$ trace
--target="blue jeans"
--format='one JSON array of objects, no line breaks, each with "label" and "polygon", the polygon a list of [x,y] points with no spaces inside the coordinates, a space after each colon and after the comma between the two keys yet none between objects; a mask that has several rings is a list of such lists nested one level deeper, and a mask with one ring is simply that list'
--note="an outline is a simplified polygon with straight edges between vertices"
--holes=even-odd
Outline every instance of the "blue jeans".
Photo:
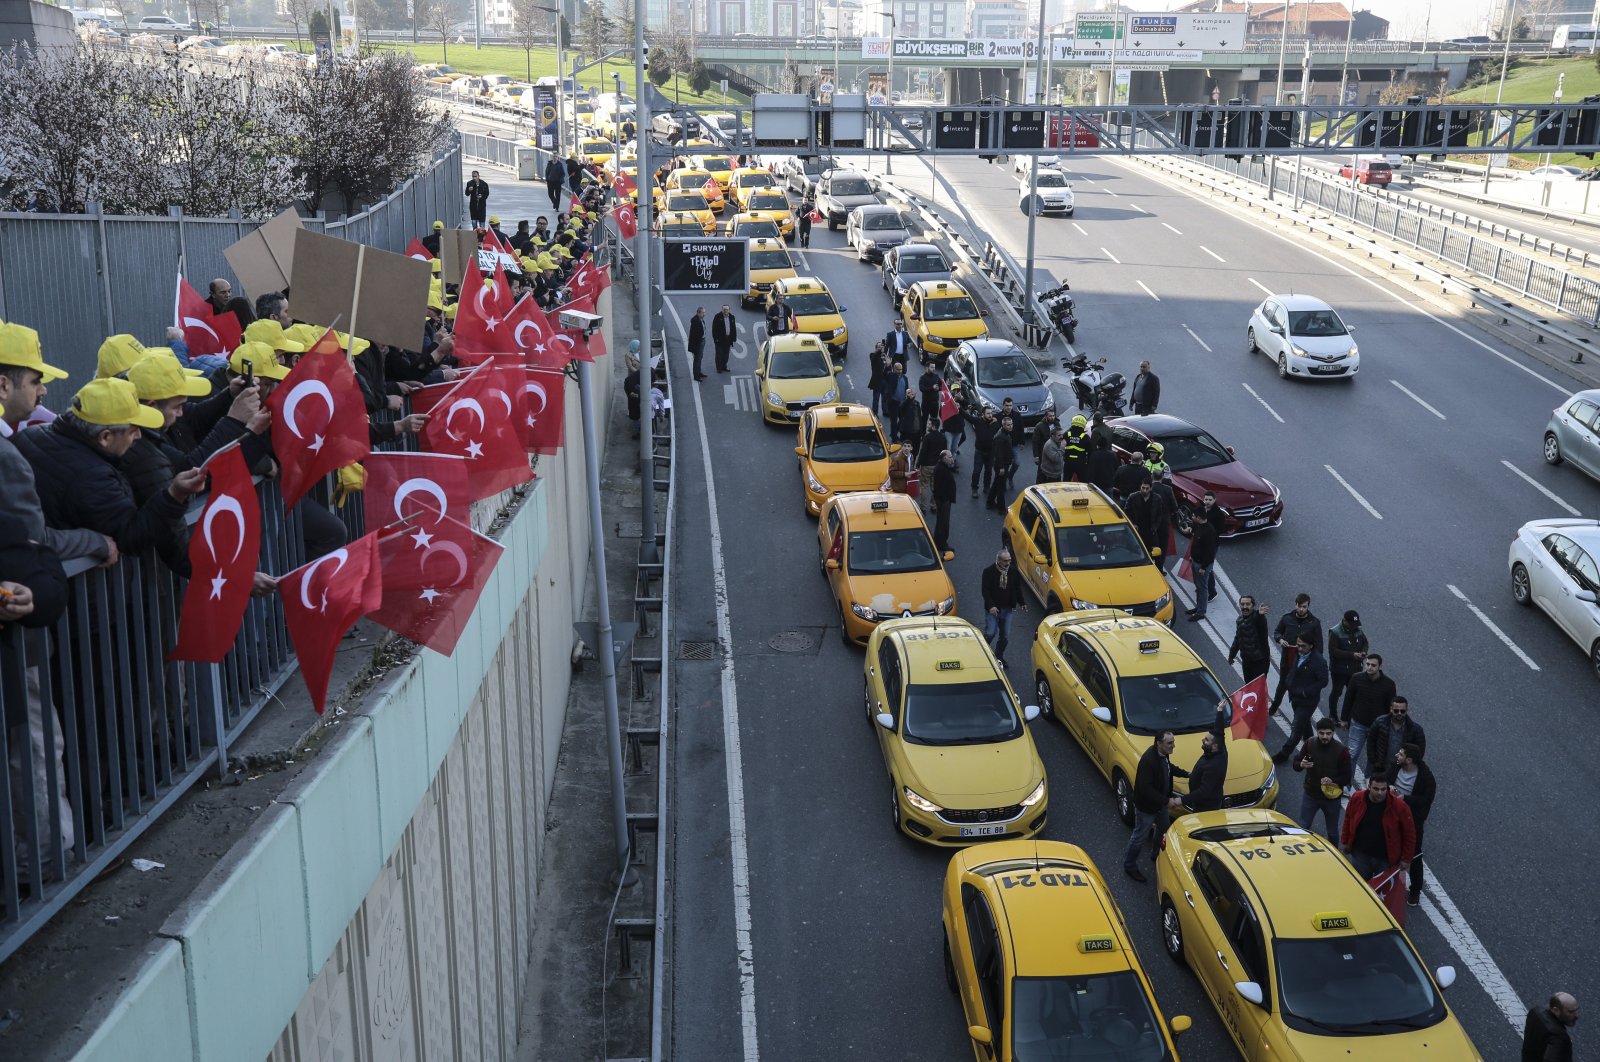
[{"label": "blue jeans", "polygon": [[1303,829],[1313,832],[1313,823],[1320,812],[1324,818],[1325,836],[1337,846],[1340,836],[1340,822],[1342,815],[1342,803],[1339,797],[1330,799],[1322,797],[1319,792],[1303,791],[1300,811],[1296,821]]},{"label": "blue jeans", "polygon": [[1150,843],[1153,851],[1155,845],[1165,833],[1169,824],[1169,810],[1165,804],[1158,812],[1151,813],[1135,810],[1135,822],[1123,860],[1125,869],[1136,869],[1139,851],[1146,843]]},{"label": "blue jeans", "polygon": [[993,650],[997,658],[1003,660],[1008,643],[1009,631],[1013,610],[1009,608],[1000,608],[997,613],[985,612],[985,638]]},{"label": "blue jeans", "polygon": [[1204,618],[1207,613],[1207,607],[1210,597],[1216,593],[1216,585],[1214,565],[1203,567],[1199,565],[1193,565],[1194,582],[1196,599],[1194,614],[1198,618]]},{"label": "blue jeans", "polygon": [[1365,773],[1367,769],[1366,760],[1366,751],[1369,726],[1352,720],[1349,727],[1347,746],[1351,756],[1352,767]]}]

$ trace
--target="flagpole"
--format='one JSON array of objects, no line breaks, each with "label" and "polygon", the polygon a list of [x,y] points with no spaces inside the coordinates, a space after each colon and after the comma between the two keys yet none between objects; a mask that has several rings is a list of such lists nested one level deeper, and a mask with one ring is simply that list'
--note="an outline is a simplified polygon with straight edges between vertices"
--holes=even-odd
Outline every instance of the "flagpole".
[{"label": "flagpole", "polygon": [[182,256],[180,255],[174,293],[174,327],[181,330],[183,324],[181,310],[182,289],[183,283]]}]

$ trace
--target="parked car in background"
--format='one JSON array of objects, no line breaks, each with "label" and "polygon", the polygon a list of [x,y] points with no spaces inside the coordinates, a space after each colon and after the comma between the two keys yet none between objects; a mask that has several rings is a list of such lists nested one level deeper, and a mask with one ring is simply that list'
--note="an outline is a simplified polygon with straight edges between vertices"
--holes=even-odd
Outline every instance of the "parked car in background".
[{"label": "parked car in background", "polygon": [[181,23],[167,16],[161,15],[148,15],[141,18],[137,25],[140,30],[159,32],[189,31],[193,27],[188,23]]},{"label": "parked car in background", "polygon": [[1557,164],[1553,165],[1540,166],[1524,175],[1524,179],[1547,181],[1564,181],[1581,179],[1588,171],[1578,166]]},{"label": "parked car in background", "polygon": [[1389,162],[1380,157],[1360,156],[1353,163],[1345,163],[1340,166],[1339,172],[1340,178],[1351,179],[1361,184],[1385,186],[1391,183],[1394,175],[1394,168]]}]

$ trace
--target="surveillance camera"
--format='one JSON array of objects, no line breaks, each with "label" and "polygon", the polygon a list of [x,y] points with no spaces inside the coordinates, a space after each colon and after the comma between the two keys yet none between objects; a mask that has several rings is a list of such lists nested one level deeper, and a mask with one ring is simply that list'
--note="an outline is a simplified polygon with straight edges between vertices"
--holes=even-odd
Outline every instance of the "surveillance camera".
[{"label": "surveillance camera", "polygon": [[579,311],[562,309],[559,315],[559,325],[565,329],[576,329],[581,330],[586,338],[598,332],[603,322],[603,316]]}]

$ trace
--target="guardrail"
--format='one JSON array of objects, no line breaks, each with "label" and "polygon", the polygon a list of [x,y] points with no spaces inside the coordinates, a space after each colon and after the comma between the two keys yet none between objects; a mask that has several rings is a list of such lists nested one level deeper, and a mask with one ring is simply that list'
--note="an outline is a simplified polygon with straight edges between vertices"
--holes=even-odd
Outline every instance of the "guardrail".
[{"label": "guardrail", "polygon": [[[655,432],[653,423],[648,430],[654,431],[652,453],[655,463],[666,465],[666,512],[658,533],[659,583],[653,596],[649,585],[641,583],[637,606],[641,633],[646,629],[648,610],[654,608],[658,616],[658,651],[660,662],[657,695],[659,717],[655,737],[658,753],[658,769],[656,807],[656,876],[653,906],[652,947],[651,1062],[662,1062],[666,1056],[666,959],[670,929],[668,911],[669,830],[659,827],[670,816],[668,764],[672,699],[672,668],[669,661],[671,638],[671,598],[675,541],[676,479],[675,461],[676,423],[670,407],[664,413],[666,433]],[[641,558],[640,573],[651,571],[654,563]],[[660,336],[663,355],[666,347],[664,333]],[[647,469],[644,474],[654,477],[655,469]],[[656,489],[661,489],[663,481],[655,479]],[[648,358],[641,364],[647,370]],[[641,397],[649,402],[647,391]]]}]

